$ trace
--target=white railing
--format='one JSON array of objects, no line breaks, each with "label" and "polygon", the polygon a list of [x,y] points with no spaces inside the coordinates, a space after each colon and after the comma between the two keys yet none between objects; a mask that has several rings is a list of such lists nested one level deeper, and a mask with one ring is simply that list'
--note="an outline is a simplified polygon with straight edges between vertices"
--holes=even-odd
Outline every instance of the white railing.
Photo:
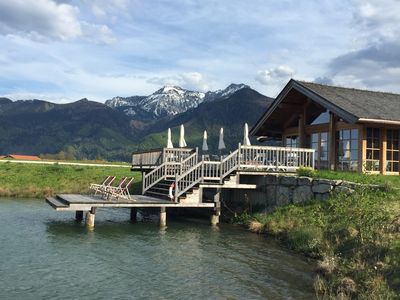
[{"label": "white railing", "polygon": [[175,201],[176,203],[181,195],[182,195],[199,183],[203,180],[203,169],[204,161],[201,161],[190,169],[185,172],[181,175],[177,175],[175,179]]},{"label": "white railing", "polygon": [[175,200],[199,183],[209,181],[218,180],[221,184],[226,177],[236,170],[255,170],[281,172],[293,172],[301,166],[314,168],[314,163],[315,149],[275,147],[265,146],[243,146],[239,144],[238,149],[220,161],[203,161],[198,162],[198,149],[194,153],[191,151],[175,151],[178,149],[168,149],[163,152],[165,162],[143,177],[143,193],[159,182],[167,178],[175,178]]},{"label": "white railing", "polygon": [[142,187],[142,194],[143,194],[152,187],[161,181],[166,179],[169,177],[175,177],[175,175],[179,173],[181,164],[180,163],[168,162],[169,163],[164,163],[153,170],[147,174],[144,174],[143,178]]},{"label": "white railing", "polygon": [[202,170],[202,175],[203,181],[206,180],[219,180],[221,172],[221,162],[219,161],[203,161]]},{"label": "white railing", "polygon": [[188,157],[181,162],[180,174],[182,174],[191,168],[198,163],[198,148],[196,148],[196,151]]},{"label": "white railing", "polygon": [[235,151],[226,157],[221,161],[221,165],[220,170],[221,168],[220,182],[222,183],[224,178],[235,170],[236,170],[239,162],[238,159],[238,150],[235,150]]},{"label": "white railing", "polygon": [[287,172],[294,171],[300,167],[309,167],[314,168],[314,162],[315,150],[313,149],[280,147],[258,146],[243,146],[239,145],[239,163],[240,169],[259,169],[269,171],[280,171]]},{"label": "white railing", "polygon": [[182,148],[164,148],[162,149],[158,149],[132,153],[132,167],[151,167],[158,166],[166,162],[180,162],[184,160],[193,154],[194,149]]}]

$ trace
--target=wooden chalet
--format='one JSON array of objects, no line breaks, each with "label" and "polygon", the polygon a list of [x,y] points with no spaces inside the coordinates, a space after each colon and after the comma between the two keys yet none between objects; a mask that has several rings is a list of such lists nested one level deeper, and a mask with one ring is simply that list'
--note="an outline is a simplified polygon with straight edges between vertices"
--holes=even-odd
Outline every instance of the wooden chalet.
[{"label": "wooden chalet", "polygon": [[396,94],[331,86],[300,81],[291,79],[264,114],[250,131],[251,135],[256,136],[261,140],[271,137],[281,139],[283,147],[298,147],[315,149],[315,167],[320,169],[343,170],[399,175],[400,145],[400,95]]}]

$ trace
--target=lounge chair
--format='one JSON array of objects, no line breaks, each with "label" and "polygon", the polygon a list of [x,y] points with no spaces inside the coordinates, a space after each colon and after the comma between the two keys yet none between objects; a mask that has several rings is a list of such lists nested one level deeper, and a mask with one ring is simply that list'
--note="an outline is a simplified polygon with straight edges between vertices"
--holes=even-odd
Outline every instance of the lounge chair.
[{"label": "lounge chair", "polygon": [[107,176],[101,184],[91,184],[89,188],[89,192],[90,191],[95,195],[99,194],[97,193],[102,193],[105,189],[113,183],[116,177],[114,176]]},{"label": "lounge chair", "polygon": [[120,186],[116,187],[109,187],[107,190],[107,199],[109,200],[112,198],[116,198],[117,200],[120,198],[131,200],[130,196],[129,189],[133,182],[134,178],[133,177],[131,178],[126,178],[126,179]]},{"label": "lounge chair", "polygon": [[119,187],[123,185],[127,179],[127,177],[121,177],[120,182],[119,180],[118,186],[114,186],[110,184],[111,185],[106,186],[99,190],[99,195],[100,193],[103,198],[107,198],[109,194],[109,191],[110,189]]}]

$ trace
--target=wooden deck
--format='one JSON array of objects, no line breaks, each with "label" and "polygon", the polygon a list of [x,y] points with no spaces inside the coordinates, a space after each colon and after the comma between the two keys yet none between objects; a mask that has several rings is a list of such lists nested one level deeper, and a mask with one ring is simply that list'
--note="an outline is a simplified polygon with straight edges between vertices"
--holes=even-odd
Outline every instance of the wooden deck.
[{"label": "wooden deck", "polygon": [[131,195],[131,200],[122,199],[118,200],[106,200],[96,196],[76,194],[61,194],[54,197],[50,197],[46,198],[46,202],[56,210],[59,211],[88,211],[94,208],[102,207],[107,208],[113,208],[117,207],[122,208],[152,208],[172,207],[177,208],[188,207],[211,208],[215,207],[215,203],[173,203],[175,202],[160,199],[143,195]]}]

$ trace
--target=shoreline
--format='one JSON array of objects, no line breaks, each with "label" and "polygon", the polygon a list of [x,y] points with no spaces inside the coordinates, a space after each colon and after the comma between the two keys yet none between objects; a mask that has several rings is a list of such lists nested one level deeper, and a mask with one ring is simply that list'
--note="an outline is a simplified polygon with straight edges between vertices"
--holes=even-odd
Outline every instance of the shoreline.
[{"label": "shoreline", "polygon": [[251,232],[261,234],[266,238],[275,238],[280,245],[316,262],[314,288],[316,295],[323,297],[362,298],[366,297],[391,299],[400,293],[400,242],[400,206],[398,202],[400,192],[396,189],[386,192],[367,190],[358,190],[352,196],[339,195],[331,198],[327,201],[312,201],[302,204],[291,204],[287,206],[276,208],[273,212],[265,214],[253,214],[246,212],[236,218],[233,222],[244,227]]}]

